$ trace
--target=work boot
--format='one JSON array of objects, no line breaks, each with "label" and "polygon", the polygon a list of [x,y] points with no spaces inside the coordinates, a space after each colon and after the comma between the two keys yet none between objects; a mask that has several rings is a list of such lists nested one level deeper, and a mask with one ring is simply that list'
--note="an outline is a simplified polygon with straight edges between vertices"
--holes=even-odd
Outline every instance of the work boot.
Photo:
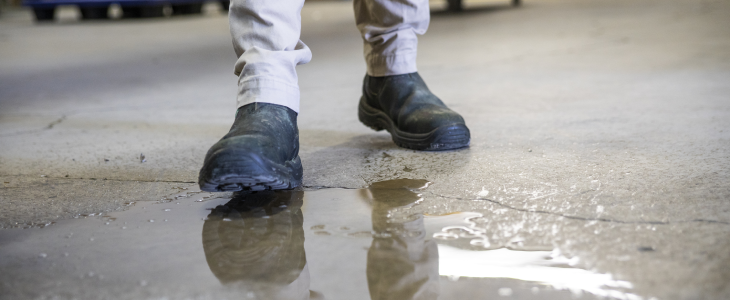
[{"label": "work boot", "polygon": [[202,191],[214,192],[218,191],[267,190],[289,189],[301,185],[303,171],[301,162],[298,155],[299,147],[299,140],[297,122],[297,113],[287,107],[268,103],[252,103],[238,108],[235,120],[228,134],[210,148],[207,154],[202,168],[199,175],[199,185]]},{"label": "work boot", "polygon": [[447,150],[467,147],[470,142],[470,132],[461,116],[447,107],[440,99],[430,92],[422,78],[416,73],[379,77],[365,76],[363,87],[363,95],[360,100],[358,116],[361,122],[367,126],[377,131],[385,129],[390,133],[395,144],[401,147],[417,150]]}]

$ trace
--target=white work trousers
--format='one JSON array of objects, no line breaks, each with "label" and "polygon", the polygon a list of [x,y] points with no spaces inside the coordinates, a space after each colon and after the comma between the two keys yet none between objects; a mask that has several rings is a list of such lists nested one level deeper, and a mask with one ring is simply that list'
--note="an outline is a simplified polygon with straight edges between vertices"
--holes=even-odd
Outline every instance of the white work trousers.
[{"label": "white work trousers", "polygon": [[[299,99],[300,99],[296,66],[310,61],[312,56],[311,49],[300,40],[301,26],[301,9],[305,0],[232,0],[230,5],[229,22],[234,46],[238,59],[235,65],[235,73],[239,78],[237,103],[238,107],[255,102],[265,102],[286,106],[299,113]],[[378,77],[416,72],[417,36],[425,33],[430,20],[428,0],[354,0],[355,21],[364,41],[364,52],[368,75]]]}]

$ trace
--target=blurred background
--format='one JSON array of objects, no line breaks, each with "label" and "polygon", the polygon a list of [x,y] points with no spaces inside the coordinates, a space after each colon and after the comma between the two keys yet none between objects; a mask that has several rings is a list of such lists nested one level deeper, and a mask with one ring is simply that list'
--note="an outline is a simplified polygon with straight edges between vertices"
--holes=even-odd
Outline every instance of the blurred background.
[{"label": "blurred background", "polygon": [[[187,0],[124,0],[120,1],[100,0],[3,0],[0,4],[0,9],[7,11],[13,11],[30,10],[35,21],[43,22],[81,20],[95,20],[128,18],[154,18],[184,15],[192,15],[209,13],[215,11],[227,11],[231,0],[209,1]],[[508,3],[513,6],[520,6],[522,1],[517,0],[431,0],[432,9],[456,12],[487,4],[493,4]],[[338,1],[349,1],[347,0],[307,0],[307,2]]]}]

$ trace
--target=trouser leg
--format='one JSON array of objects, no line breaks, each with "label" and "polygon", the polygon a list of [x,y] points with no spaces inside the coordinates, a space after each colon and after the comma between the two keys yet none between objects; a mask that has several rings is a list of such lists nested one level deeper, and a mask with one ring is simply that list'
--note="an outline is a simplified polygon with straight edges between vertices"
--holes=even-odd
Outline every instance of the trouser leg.
[{"label": "trouser leg", "polygon": [[364,54],[367,65],[367,71],[368,75],[377,77],[404,74],[416,72],[417,36],[426,33],[430,19],[428,0],[354,0],[356,23],[362,35],[364,42]]},{"label": "trouser leg", "polygon": [[297,112],[299,111],[299,91],[297,75],[295,69],[296,65],[307,63],[311,60],[311,50],[300,40],[301,26],[301,9],[305,0],[232,0],[229,13],[229,22],[235,51],[238,56],[234,73],[239,76],[237,103],[238,107],[255,102],[266,102],[286,106]]}]

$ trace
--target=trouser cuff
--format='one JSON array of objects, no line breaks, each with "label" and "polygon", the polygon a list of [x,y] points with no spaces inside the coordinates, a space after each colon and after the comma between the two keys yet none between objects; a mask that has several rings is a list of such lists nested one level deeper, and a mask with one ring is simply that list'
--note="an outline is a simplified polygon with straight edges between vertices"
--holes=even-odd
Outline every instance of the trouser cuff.
[{"label": "trouser cuff", "polygon": [[298,86],[294,86],[282,81],[270,78],[254,78],[239,83],[239,89],[237,99],[237,108],[251,103],[258,102],[270,103],[285,106],[299,113],[299,108],[300,92]]},{"label": "trouser cuff", "polygon": [[417,53],[415,52],[400,53],[389,55],[383,55],[371,54],[366,57],[367,69],[368,76],[379,77],[412,73],[417,72],[416,63],[416,59]]}]

